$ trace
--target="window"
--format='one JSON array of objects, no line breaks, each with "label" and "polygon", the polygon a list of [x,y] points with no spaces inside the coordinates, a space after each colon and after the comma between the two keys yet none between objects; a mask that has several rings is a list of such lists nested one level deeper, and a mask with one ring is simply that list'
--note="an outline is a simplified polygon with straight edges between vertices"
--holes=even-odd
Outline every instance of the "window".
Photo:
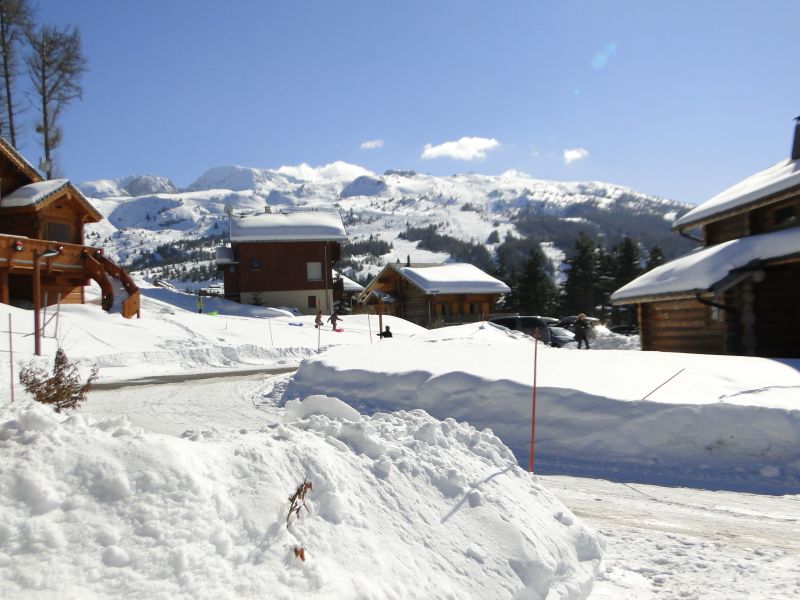
[{"label": "window", "polygon": [[307,262],[307,281],[322,281],[322,262]]},{"label": "window", "polygon": [[308,295],[308,308],[316,308],[316,296],[312,295]]},{"label": "window", "polygon": [[775,226],[789,225],[796,222],[797,218],[795,212],[795,206],[789,205],[776,209],[773,213],[773,218]]},{"label": "window", "polygon": [[250,270],[254,271],[258,271],[261,267],[261,263],[260,259],[255,258],[250,260]]},{"label": "window", "polygon": [[53,241],[67,242],[67,243],[71,242],[71,232],[70,227],[68,224],[53,222],[47,223],[47,239]]}]

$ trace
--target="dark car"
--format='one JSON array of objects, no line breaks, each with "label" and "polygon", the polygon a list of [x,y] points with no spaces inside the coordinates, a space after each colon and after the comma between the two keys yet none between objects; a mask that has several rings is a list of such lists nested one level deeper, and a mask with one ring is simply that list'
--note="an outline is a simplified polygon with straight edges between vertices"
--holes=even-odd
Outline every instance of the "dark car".
[{"label": "dark car", "polygon": [[569,343],[576,342],[574,333],[562,327],[553,325],[549,327],[550,339],[550,345],[556,347],[562,347]]},{"label": "dark car", "polygon": [[490,319],[490,322],[507,328],[511,330],[519,331],[531,336],[534,336],[536,329],[539,328],[539,339],[548,344],[551,344],[551,339],[550,326],[558,322],[558,319],[552,317],[538,316],[510,316],[497,317]]}]

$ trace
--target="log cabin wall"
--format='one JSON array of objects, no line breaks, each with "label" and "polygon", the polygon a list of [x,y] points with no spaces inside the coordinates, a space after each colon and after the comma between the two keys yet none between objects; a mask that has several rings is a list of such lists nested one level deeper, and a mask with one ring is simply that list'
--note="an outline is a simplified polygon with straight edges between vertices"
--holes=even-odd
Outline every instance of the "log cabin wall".
[{"label": "log cabin wall", "polygon": [[705,246],[715,245],[723,242],[744,237],[751,234],[748,213],[736,215],[707,224],[703,227]]},{"label": "log cabin wall", "polygon": [[756,356],[781,358],[800,357],[800,261],[793,263],[764,268],[764,280],[752,283],[754,324],[756,335],[756,345],[755,352]]},{"label": "log cabin wall", "polygon": [[642,317],[642,350],[648,350],[711,354],[724,354],[724,328],[725,318],[722,310],[711,311],[713,308],[692,299],[653,302],[641,305]]},{"label": "log cabin wall", "polygon": [[751,234],[756,234],[769,232],[800,224],[800,196],[783,200],[779,202],[758,208],[750,213],[750,224]]},{"label": "log cabin wall", "polygon": [[17,212],[19,213],[3,214],[0,218],[0,233],[12,235],[17,235],[32,238],[38,238],[39,228],[39,222],[35,213],[31,212]]},{"label": "log cabin wall", "polygon": [[85,213],[76,206],[75,202],[65,197],[53,201],[38,213],[38,238],[75,244],[83,244],[83,217]]}]

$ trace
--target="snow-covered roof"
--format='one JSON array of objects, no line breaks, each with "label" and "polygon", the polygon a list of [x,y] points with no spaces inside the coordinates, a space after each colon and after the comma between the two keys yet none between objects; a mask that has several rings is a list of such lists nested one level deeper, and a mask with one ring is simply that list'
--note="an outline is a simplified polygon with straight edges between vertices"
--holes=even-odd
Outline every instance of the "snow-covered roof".
[{"label": "snow-covered roof", "polygon": [[695,293],[709,290],[735,270],[743,267],[755,261],[771,259],[800,253],[800,227],[794,227],[783,230],[731,240],[727,242],[704,248],[660,266],[646,273],[614,292],[610,299],[615,302],[645,297]]},{"label": "snow-covered roof", "polygon": [[320,210],[316,211],[301,211],[266,213],[231,220],[231,241],[238,242],[273,241],[347,241],[347,235],[344,225],[338,211]]},{"label": "snow-covered roof", "polygon": [[502,294],[510,292],[510,288],[503,282],[489,275],[473,265],[464,263],[451,263],[428,267],[401,267],[397,270],[406,278],[428,294],[471,293],[493,293]]},{"label": "snow-covered roof", "polygon": [[28,184],[21,187],[15,190],[0,200],[0,207],[5,208],[19,207],[35,205],[54,193],[69,185],[69,180],[65,179],[54,179]]},{"label": "snow-covered roof", "polygon": [[335,272],[336,276],[340,277],[343,282],[343,290],[346,292],[357,293],[363,291],[365,288],[353,280],[349,278],[338,272]]},{"label": "snow-covered roof", "polygon": [[753,175],[729,188],[688,212],[673,223],[673,228],[683,228],[697,224],[713,216],[731,211],[772,195],[800,186],[800,161],[787,159]]}]

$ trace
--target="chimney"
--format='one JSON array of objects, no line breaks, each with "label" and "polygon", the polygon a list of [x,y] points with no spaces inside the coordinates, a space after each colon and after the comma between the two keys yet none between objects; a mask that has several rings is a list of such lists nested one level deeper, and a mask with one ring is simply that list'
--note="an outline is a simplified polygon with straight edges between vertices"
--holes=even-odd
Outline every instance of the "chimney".
[{"label": "chimney", "polygon": [[796,125],[795,126],[794,138],[791,156],[791,159],[794,161],[800,159],[800,116],[795,118]]}]

